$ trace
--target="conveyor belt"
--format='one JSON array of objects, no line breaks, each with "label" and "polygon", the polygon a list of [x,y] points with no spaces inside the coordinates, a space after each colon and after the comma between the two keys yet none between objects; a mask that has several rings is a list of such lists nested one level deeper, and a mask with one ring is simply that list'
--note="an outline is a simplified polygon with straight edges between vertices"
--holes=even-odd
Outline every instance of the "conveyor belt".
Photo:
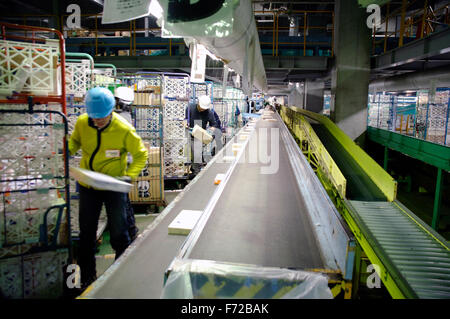
[{"label": "conveyor belt", "polygon": [[332,157],[347,180],[347,188],[346,195],[348,199],[367,201],[387,201],[386,197],[365,172],[355,161],[342,147],[331,134],[323,125],[315,124],[311,124],[311,125],[325,147]]},{"label": "conveyor belt", "polygon": [[391,270],[395,280],[405,296],[416,298],[450,298],[450,250],[445,240],[430,232],[429,228],[425,225],[413,214],[398,202],[376,202],[348,201],[354,218],[358,220],[362,229],[376,247],[380,258]]},{"label": "conveyor belt", "polygon": [[[251,264],[268,267],[301,268],[323,268],[323,263],[320,256],[320,250],[316,241],[310,219],[303,199],[299,192],[291,165],[281,137],[277,133],[278,139],[274,145],[280,146],[279,152],[279,170],[274,174],[260,174],[260,168],[269,164],[245,162],[238,164],[218,201],[189,258]],[[257,129],[279,129],[280,122],[259,121],[255,133],[249,142],[258,143],[258,147],[270,150],[271,141],[270,133],[262,136]]]},{"label": "conveyor belt", "polygon": [[[229,163],[216,163],[212,161],[184,190],[155,220],[133,243],[124,253],[82,296],[88,298],[160,298],[164,282],[164,273],[179,250],[186,238],[186,236],[168,235],[168,226],[182,209],[203,210],[213,193],[215,189],[211,182],[217,174],[227,170]],[[226,146],[231,148],[231,144]]]},{"label": "conveyor belt", "polygon": [[[279,170],[274,174],[261,174],[259,169],[268,163],[256,164],[234,162],[234,170],[231,171],[232,164],[219,162],[224,155],[232,154],[231,148],[237,137],[228,144],[161,214],[127,250],[82,296],[86,298],[160,298],[163,287],[164,274],[171,262],[186,246],[190,246],[188,258],[201,259],[257,265],[263,267],[287,267],[301,269],[325,269],[351,277],[352,267],[347,268],[347,259],[352,255],[348,253],[349,232],[304,157],[300,161],[301,152],[284,126],[279,132],[285,141],[289,137],[289,146],[280,141],[279,156]],[[168,234],[168,226],[182,210],[205,210],[204,216],[220,186],[222,191],[198,238],[193,246],[186,245],[199,227],[200,221],[189,237]],[[213,182],[216,175],[226,173],[230,169],[231,174],[228,182],[216,186]],[[284,125],[276,114],[276,121],[261,123],[265,127],[275,127]],[[270,132],[265,143],[270,144]],[[296,157],[295,164],[292,163],[292,156]],[[256,131],[252,138],[257,136]]]}]

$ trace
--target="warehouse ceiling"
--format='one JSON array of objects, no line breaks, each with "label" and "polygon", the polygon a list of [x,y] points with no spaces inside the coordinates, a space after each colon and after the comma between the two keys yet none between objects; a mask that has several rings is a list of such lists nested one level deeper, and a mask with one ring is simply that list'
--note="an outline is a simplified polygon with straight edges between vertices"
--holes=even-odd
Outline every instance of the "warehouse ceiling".
[{"label": "warehouse ceiling", "polygon": [[[14,23],[23,24],[25,14],[27,24],[45,27],[59,27],[52,24],[50,16],[55,15],[60,16],[66,14],[65,10],[69,4],[76,3],[81,7],[82,14],[100,14],[103,9],[104,0],[0,0],[0,10],[9,14],[2,16],[1,20]],[[273,12],[284,12],[291,18],[290,12],[298,10],[310,10],[333,11],[335,1],[325,0],[301,1],[302,0],[280,1],[253,0],[256,24],[259,28],[260,40],[264,37],[272,38],[270,27],[272,26]],[[266,67],[266,74],[269,88],[277,88],[287,87],[289,82],[301,82],[307,79],[320,79],[325,80],[326,85],[330,85],[330,69],[334,60],[329,57],[327,70],[319,69],[303,69],[283,67]],[[411,60],[406,63],[395,64],[384,67],[372,67],[371,79],[411,72],[423,71],[429,69],[442,67],[450,64],[450,52],[442,51],[435,54],[431,54]],[[208,80],[222,81],[222,68],[209,68],[206,75]],[[424,7],[424,0],[415,0],[407,10],[413,11]],[[287,18],[279,19],[279,28],[289,29],[290,20]],[[129,22],[119,24],[110,24],[107,28],[129,29]],[[390,7],[391,13],[401,7],[402,1],[390,1]],[[157,28],[156,19],[150,16],[148,28]],[[141,19],[136,21],[136,29],[144,28],[144,21]],[[179,69],[173,69],[172,72],[191,72],[187,67]],[[149,32],[148,37],[160,37],[159,31]],[[322,17],[321,23],[331,25],[332,20]],[[441,0],[428,0],[429,5],[445,2]],[[96,19],[92,18],[86,22],[94,28]],[[386,13],[386,5],[381,12],[383,17]],[[288,61],[291,57],[281,56]],[[262,56],[267,57],[267,53]]]}]

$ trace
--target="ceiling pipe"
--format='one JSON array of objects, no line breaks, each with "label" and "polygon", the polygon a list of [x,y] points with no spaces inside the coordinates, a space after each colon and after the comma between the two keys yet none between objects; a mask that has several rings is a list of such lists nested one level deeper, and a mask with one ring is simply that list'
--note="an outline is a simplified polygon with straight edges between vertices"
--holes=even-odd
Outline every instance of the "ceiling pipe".
[{"label": "ceiling pipe", "polygon": [[450,87],[450,66],[442,68],[438,68],[420,72],[409,73],[391,77],[384,78],[372,81],[369,85],[369,92],[373,93],[385,91],[397,91],[412,90],[427,89],[439,87]]},{"label": "ceiling pipe", "polygon": [[[248,63],[247,68],[250,73],[249,79],[252,80],[252,85],[259,90],[263,92],[267,92],[267,80],[259,41],[259,37],[250,1],[240,1],[239,5],[235,8],[233,18],[234,18],[233,31],[231,35],[222,38],[193,36],[197,41],[206,47],[209,51],[222,60],[226,65],[245,78],[243,75],[246,63]],[[253,50],[249,49],[248,44],[252,43]]]}]

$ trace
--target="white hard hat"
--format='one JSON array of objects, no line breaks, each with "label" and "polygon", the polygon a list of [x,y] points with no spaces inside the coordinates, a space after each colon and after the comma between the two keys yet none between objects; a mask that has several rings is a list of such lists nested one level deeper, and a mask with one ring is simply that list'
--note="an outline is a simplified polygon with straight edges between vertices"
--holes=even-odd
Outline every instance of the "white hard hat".
[{"label": "white hard hat", "polygon": [[115,89],[114,97],[121,99],[123,102],[132,104],[131,103],[134,101],[134,93],[132,89],[128,87],[122,86],[124,87],[119,87]]},{"label": "white hard hat", "polygon": [[205,95],[203,95],[198,98],[199,102],[199,104],[200,108],[205,109],[205,110],[210,108],[211,104],[211,100],[209,96]]}]

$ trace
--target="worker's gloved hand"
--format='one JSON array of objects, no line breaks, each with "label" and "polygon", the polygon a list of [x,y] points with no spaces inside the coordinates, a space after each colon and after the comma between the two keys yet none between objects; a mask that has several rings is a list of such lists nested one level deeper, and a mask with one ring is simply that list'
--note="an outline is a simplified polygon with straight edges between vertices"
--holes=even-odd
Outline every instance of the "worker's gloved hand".
[{"label": "worker's gloved hand", "polygon": [[130,183],[131,183],[131,177],[129,176],[121,176],[116,178],[118,179],[125,182]]}]

